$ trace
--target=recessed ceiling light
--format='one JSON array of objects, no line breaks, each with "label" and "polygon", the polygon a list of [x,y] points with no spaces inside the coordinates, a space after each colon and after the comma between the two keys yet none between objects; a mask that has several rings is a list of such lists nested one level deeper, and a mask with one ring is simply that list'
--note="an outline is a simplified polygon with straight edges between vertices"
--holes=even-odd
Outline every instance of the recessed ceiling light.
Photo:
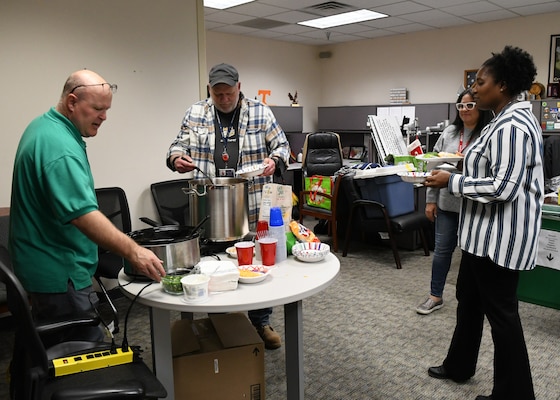
[{"label": "recessed ceiling light", "polygon": [[254,1],[256,0],[204,0],[204,7],[206,7],[218,9],[225,9],[229,8],[243,4],[249,3]]},{"label": "recessed ceiling light", "polygon": [[381,18],[388,17],[388,15],[368,10],[363,9],[330,16],[299,22],[298,24],[312,27],[322,29],[338,26],[361,22]]}]

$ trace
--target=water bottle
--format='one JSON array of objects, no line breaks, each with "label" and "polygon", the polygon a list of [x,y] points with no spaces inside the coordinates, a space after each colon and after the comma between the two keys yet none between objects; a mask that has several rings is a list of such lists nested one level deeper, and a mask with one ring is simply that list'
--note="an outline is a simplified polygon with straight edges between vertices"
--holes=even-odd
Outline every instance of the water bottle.
[{"label": "water bottle", "polygon": [[276,256],[275,261],[276,264],[287,259],[286,232],[284,224],[280,207],[271,207],[270,212],[269,228],[268,233],[269,237],[276,238],[277,240]]}]

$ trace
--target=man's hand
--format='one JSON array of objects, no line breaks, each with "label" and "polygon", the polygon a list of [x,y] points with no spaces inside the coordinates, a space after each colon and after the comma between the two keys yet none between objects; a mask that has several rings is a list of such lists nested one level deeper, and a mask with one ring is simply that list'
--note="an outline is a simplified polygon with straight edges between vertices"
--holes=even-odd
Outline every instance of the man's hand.
[{"label": "man's hand", "polygon": [[183,156],[172,156],[173,167],[174,167],[177,172],[182,173],[190,172],[196,168],[196,166],[193,162],[192,158],[190,156],[186,155],[181,155]]}]

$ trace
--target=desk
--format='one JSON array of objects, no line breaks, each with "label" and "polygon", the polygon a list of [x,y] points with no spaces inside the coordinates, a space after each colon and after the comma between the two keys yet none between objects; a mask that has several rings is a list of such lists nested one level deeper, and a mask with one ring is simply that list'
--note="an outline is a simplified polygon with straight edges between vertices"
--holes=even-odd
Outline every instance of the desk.
[{"label": "desk", "polygon": [[[277,265],[263,282],[255,284],[239,284],[237,290],[218,293],[211,293],[209,301],[201,304],[187,304],[182,301],[182,296],[175,296],[164,293],[160,284],[153,284],[142,292],[137,301],[150,307],[150,318],[152,337],[153,365],[155,374],[167,389],[170,399],[174,399],[173,365],[172,358],[170,311],[210,313],[237,312],[284,305],[285,321],[285,350],[288,399],[304,399],[303,338],[303,317],[302,300],[315,294],[330,286],[338,274],[341,262],[330,252],[325,259],[316,263],[304,263],[297,260],[292,256]],[[132,298],[145,286],[146,282],[134,282],[121,270],[118,278],[121,289],[127,297]],[[227,259],[227,254],[220,254],[222,259]]]}]

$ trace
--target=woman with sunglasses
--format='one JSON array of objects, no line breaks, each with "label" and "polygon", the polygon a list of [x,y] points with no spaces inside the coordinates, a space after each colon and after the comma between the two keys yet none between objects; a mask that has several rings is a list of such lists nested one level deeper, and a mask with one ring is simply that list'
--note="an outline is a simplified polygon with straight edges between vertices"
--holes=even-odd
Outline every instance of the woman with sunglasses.
[{"label": "woman with sunglasses", "polygon": [[517,287],[520,271],[534,269],[536,261],[544,188],[542,132],[538,121],[532,112],[530,102],[518,102],[517,97],[523,91],[529,89],[536,75],[536,70],[532,57],[520,48],[506,46],[501,53],[494,54],[479,69],[472,90],[478,109],[491,109],[496,116],[466,152],[462,174],[436,170],[426,182],[427,187],[446,187],[451,194],[462,197],[459,225],[459,243],[462,250],[462,256],[455,293],[458,301],[456,326],[447,355],[442,365],[429,368],[428,373],[431,377],[459,382],[467,380],[474,375],[482,336],[485,315],[490,325],[494,347],[494,382],[491,396],[477,396],[476,400],[531,400],[535,399],[528,354],[518,310]]},{"label": "woman with sunglasses", "polygon": [[[432,270],[429,296],[415,308],[418,314],[426,315],[443,307],[443,293],[446,280],[450,267],[454,250],[457,245],[457,232],[459,220],[460,198],[451,195],[447,190],[431,187],[426,189],[426,201],[425,214],[430,221],[435,222],[435,248],[432,263]],[[491,112],[487,110],[478,110],[471,91],[468,89],[459,94],[456,105],[457,114],[452,124],[445,128],[433,148],[434,152],[439,152],[463,154],[466,150],[478,137],[483,128],[492,118]]]}]

